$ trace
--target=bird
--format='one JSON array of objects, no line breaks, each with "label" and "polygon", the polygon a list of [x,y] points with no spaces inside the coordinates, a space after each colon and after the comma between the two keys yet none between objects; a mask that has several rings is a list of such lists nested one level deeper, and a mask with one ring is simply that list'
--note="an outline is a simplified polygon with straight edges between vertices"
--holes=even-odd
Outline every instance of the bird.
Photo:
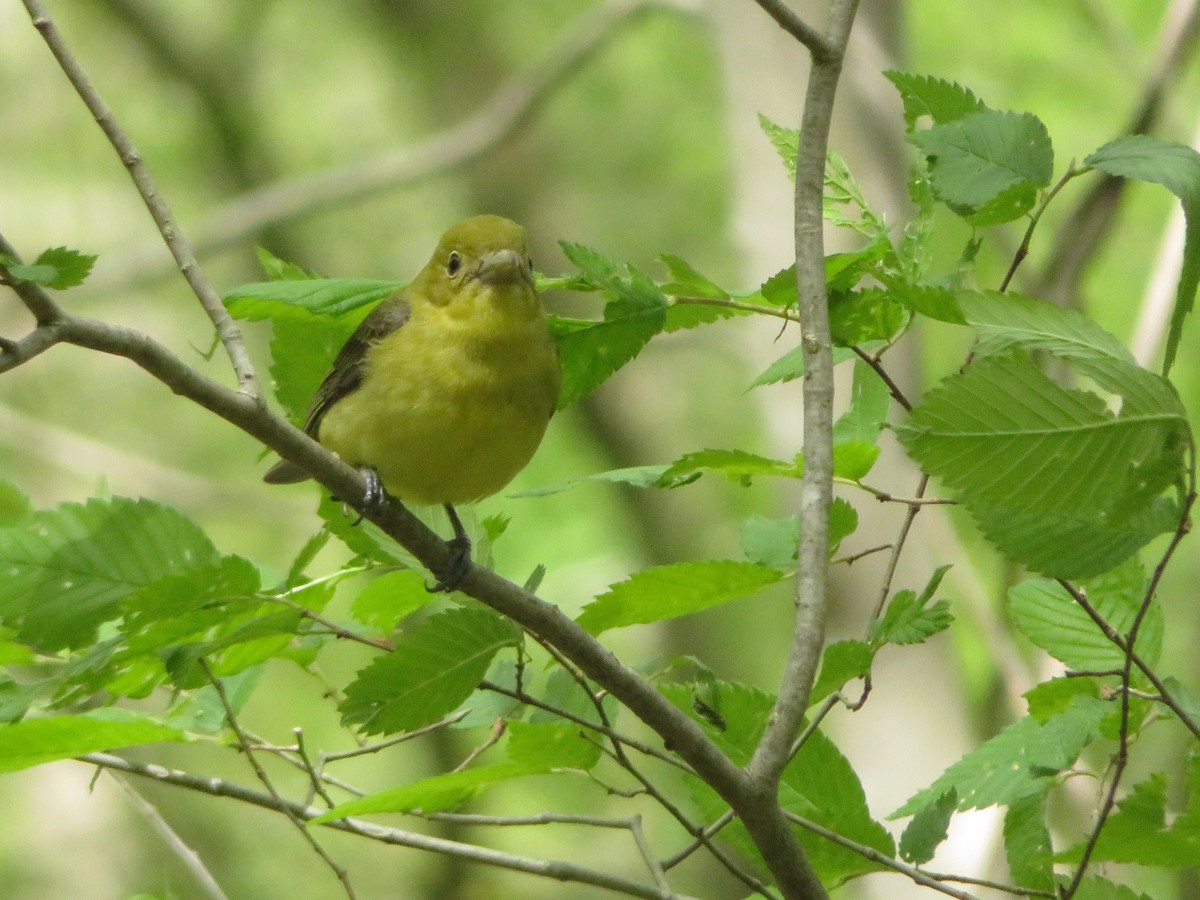
[{"label": "bird", "polygon": [[[428,262],[405,288],[376,306],[346,341],[316,392],[303,424],[303,431],[363,473],[368,485],[366,505],[383,502],[384,492],[406,503],[444,506],[454,531],[450,564],[431,591],[454,591],[470,567],[471,543],[454,507],[488,497],[503,489],[530,460],[540,444],[558,402],[561,380],[559,354],[537,292],[525,229],[512,220],[494,215],[477,215],[458,222],[443,234]],[[295,483],[310,477],[298,464],[283,458],[267,471],[263,480],[272,484]]]}]

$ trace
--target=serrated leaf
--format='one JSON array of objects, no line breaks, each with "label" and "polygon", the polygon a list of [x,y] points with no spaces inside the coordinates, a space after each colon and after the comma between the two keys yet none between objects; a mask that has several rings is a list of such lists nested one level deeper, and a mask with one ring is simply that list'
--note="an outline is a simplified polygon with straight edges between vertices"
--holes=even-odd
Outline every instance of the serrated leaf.
[{"label": "serrated leaf", "polygon": [[842,689],[852,679],[865,677],[870,672],[875,653],[875,648],[861,641],[845,640],[827,644],[822,653],[820,670],[809,697],[809,707],[814,706],[832,694]]},{"label": "serrated leaf", "polygon": [[905,120],[910,132],[918,119],[924,116],[930,117],[934,123],[945,124],[987,108],[967,87],[932,76],[889,70],[882,73],[897,88],[903,103]]},{"label": "serrated leaf", "polygon": [[1059,387],[1022,355],[980,360],[931,391],[913,411],[910,423],[896,428],[901,441],[926,472],[941,477],[967,507],[987,536],[1009,557],[1049,576],[1069,578],[1089,577],[1126,559],[1155,535],[1174,528],[1177,514],[1159,495],[1182,476],[1183,449],[1189,441],[1186,418],[1171,387],[1156,376],[1128,367],[1093,365],[1093,378],[1110,376],[1115,387],[1124,374],[1124,405],[1117,416],[1108,411],[1099,395]]},{"label": "serrated leaf", "polygon": [[0,264],[4,266],[15,280],[35,283],[51,289],[61,290],[82,284],[89,274],[97,258],[95,255],[86,255],[62,246],[44,250],[33,264],[20,264],[8,257],[0,258]]},{"label": "serrated leaf", "polygon": [[52,511],[38,511],[18,525],[0,529],[0,622],[16,628],[21,639],[47,651],[83,646],[95,640],[99,625],[117,616],[120,601],[136,590],[162,578],[212,564],[217,558],[216,550],[201,529],[176,510],[152,502],[118,497],[110,500],[92,499],[83,505],[65,504]]},{"label": "serrated leaf", "polygon": [[580,726],[570,722],[557,721],[537,722],[526,722],[515,720],[508,723],[508,738],[506,752],[510,760],[515,764],[542,771],[565,768],[587,770],[595,766],[601,757],[601,746],[582,737]]},{"label": "serrated leaf", "polygon": [[314,315],[338,317],[376,303],[393,295],[404,287],[404,282],[374,279],[309,278],[305,279],[288,279],[242,285],[230,290],[222,299],[226,307],[234,318],[252,320],[303,317]]},{"label": "serrated leaf", "polygon": [[[1010,614],[1018,628],[1034,643],[1072,669],[1078,671],[1106,671],[1123,667],[1125,654],[1106,638],[1094,621],[1057,582],[1037,579],[1024,581],[1010,589],[1008,598]],[[1135,558],[1121,566],[1081,585],[1089,601],[1101,616],[1122,635],[1132,626],[1142,602],[1146,585],[1141,565]],[[1151,665],[1156,665],[1161,654],[1164,629],[1162,609],[1156,604],[1151,604],[1138,635],[1137,652]]]},{"label": "serrated leaf", "polygon": [[[802,816],[888,856],[894,855],[894,844],[888,832],[871,817],[862,785],[847,759],[819,729],[813,733],[784,769],[778,799],[785,810]],[[705,696],[717,704],[715,709],[726,726],[720,730],[692,707],[693,693],[691,684],[670,684],[659,688],[669,700],[698,722],[714,742],[738,766],[747,764],[771,714],[772,696],[744,685],[720,681],[705,685]],[[879,870],[880,865],[797,827],[796,834],[823,884],[832,887],[860,874]],[[714,821],[728,808],[712,790],[697,779],[689,779],[695,799],[709,821]],[[722,830],[723,837],[733,842],[749,859],[760,859],[739,821],[735,821]]]},{"label": "serrated leaf", "polygon": [[367,559],[386,565],[396,565],[402,568],[421,570],[421,564],[399,544],[370,521],[365,519],[355,524],[358,515],[354,513],[347,514],[343,504],[322,493],[317,512],[328,530],[353,552]]},{"label": "serrated leaf", "polygon": [[1130,135],[1112,141],[1085,158],[1084,163],[1113,175],[1164,185],[1181,200],[1186,221],[1184,259],[1164,353],[1163,374],[1168,374],[1173,364],[1182,335],[1183,323],[1193,308],[1197,288],[1200,283],[1200,154],[1190,147],[1144,135]]},{"label": "serrated leaf", "polygon": [[562,367],[562,385],[558,408],[566,408],[593,391],[619,369],[637,356],[650,339],[663,330],[666,318],[666,302],[664,297],[660,303],[636,305],[624,304],[620,307],[611,304],[604,321],[589,324],[585,327],[573,327],[569,330],[554,329]]},{"label": "serrated leaf", "polygon": [[350,611],[356,620],[384,634],[390,634],[402,619],[431,602],[433,595],[429,592],[424,574],[416,570],[406,569],[385,573],[374,579],[359,591],[351,602]]},{"label": "serrated leaf", "polygon": [[667,268],[671,279],[670,283],[663,285],[662,288],[665,293],[719,299],[730,299],[729,293],[699,271],[687,261],[673,254],[661,254],[659,258]]},{"label": "serrated leaf", "polygon": [[187,734],[148,718],[118,710],[102,710],[89,714],[25,720],[0,726],[0,772],[11,772],[58,760],[71,758],[88,753],[150,743],[187,741]]},{"label": "serrated leaf", "polygon": [[[1194,819],[1177,819],[1168,827],[1166,812],[1169,782],[1166,774],[1156,773],[1134,787],[1117,805],[1106,822],[1092,854],[1093,861],[1179,868],[1192,866],[1200,856],[1200,829]],[[1058,860],[1070,862],[1079,860],[1084,846],[1082,842],[1058,855]]]},{"label": "serrated leaf", "polygon": [[428,814],[456,809],[492,785],[518,777],[541,773],[521,764],[505,763],[438,775],[405,785],[365,796],[336,806],[327,812],[310,820],[310,824],[321,824],[355,816],[383,813],[400,813],[418,811]]},{"label": "serrated leaf", "polygon": [[1033,890],[1050,891],[1054,888],[1053,852],[1046,820],[1046,795],[1036,794],[1013,802],[1005,814],[1003,831],[1005,852],[1011,876],[1016,885]]},{"label": "serrated leaf", "polygon": [[803,476],[803,465],[799,458],[791,462],[771,459],[741,450],[706,449],[686,454],[668,467],[661,478],[664,483],[675,482],[702,473],[714,473],[723,475],[730,480],[746,483],[754,476],[773,476],[799,478]]},{"label": "serrated leaf", "polygon": [[932,859],[937,847],[946,840],[950,820],[957,807],[958,798],[955,791],[952,787],[948,792],[918,812],[907,825],[902,834],[899,846],[899,854],[905,860],[918,866]]},{"label": "serrated leaf", "polygon": [[475,607],[457,607],[431,617],[399,639],[393,652],[380,657],[357,673],[356,679],[347,686],[341,707],[343,723],[359,725],[365,734],[389,734],[414,729],[431,723],[453,710],[469,696],[486,674],[492,659],[501,648],[517,645],[521,633],[510,621],[489,610]]},{"label": "serrated leaf", "polygon": [[1064,712],[1081,697],[1093,699],[1101,698],[1101,679],[1089,677],[1059,677],[1037,684],[1023,695],[1028,705],[1029,715],[1040,722],[1045,722]]},{"label": "serrated leaf", "polygon": [[843,540],[853,534],[858,526],[858,514],[852,504],[842,498],[835,497],[831,504],[829,512],[829,553],[831,557],[838,551]]},{"label": "serrated leaf", "polygon": [[908,139],[924,153],[929,162],[931,183],[939,198],[951,205],[974,209],[990,202],[1009,189],[1022,185],[1044,187],[1049,184],[1053,168],[1053,152],[1049,135],[1043,123],[1033,114],[981,110],[944,124],[935,125],[929,129],[910,133]]},{"label": "serrated leaf", "polygon": [[760,113],[758,117],[760,127],[779,155],[789,176],[794,180],[796,176],[799,140],[799,132],[794,129],[786,128],[777,124],[764,115]]},{"label": "serrated leaf", "polygon": [[276,398],[296,425],[302,424],[318,387],[330,369],[333,359],[359,323],[360,315],[354,314],[344,317],[319,317],[303,314],[293,317],[275,318],[272,327],[270,374]]},{"label": "serrated leaf", "polygon": [[1041,724],[1030,716],[1018,720],[953,764],[927,788],[918,792],[889,817],[895,818],[914,814],[937,800],[952,788],[958,792],[960,810],[1011,804],[1019,800],[1042,793],[1055,782],[1060,772],[1070,767],[1085,747],[1098,737],[1101,719],[1111,710],[1105,701],[1080,699],[1061,715]]},{"label": "serrated leaf", "polygon": [[667,620],[694,613],[735,600],[746,598],[787,577],[786,572],[756,563],[727,560],[705,560],[661,566],[644,570],[617,584],[585,606],[577,621],[581,626],[594,635],[612,628]]},{"label": "serrated leaf", "polygon": [[948,602],[943,600],[928,606],[950,565],[937,568],[920,596],[910,590],[901,590],[891,599],[882,617],[871,625],[871,639],[877,643],[911,644],[920,643],[947,628],[953,621]]}]

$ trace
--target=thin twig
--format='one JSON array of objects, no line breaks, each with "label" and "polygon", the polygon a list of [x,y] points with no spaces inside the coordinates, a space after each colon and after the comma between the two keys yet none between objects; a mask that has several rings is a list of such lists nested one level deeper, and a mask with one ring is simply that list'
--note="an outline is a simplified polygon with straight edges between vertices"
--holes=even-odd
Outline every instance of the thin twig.
[{"label": "thin twig", "polygon": [[507,723],[503,717],[498,717],[493,724],[486,739],[480,744],[471,750],[467,755],[452,771],[460,772],[466,769],[484,752],[499,743],[507,731]]},{"label": "thin twig", "polygon": [[[872,623],[879,618],[887,601],[897,569],[900,556],[905,545],[915,518],[923,506],[918,502],[907,502],[906,513],[891,553],[875,606],[867,626],[868,633]],[[931,478],[926,474],[922,474],[914,494],[914,501],[922,501]]]},{"label": "thin twig", "polygon": [[669,302],[674,304],[708,306],[719,308],[725,308],[783,319],[787,322],[800,323],[799,317],[787,308],[783,307],[749,303],[733,299],[700,297],[673,295],[668,295]]},{"label": "thin twig", "polygon": [[447,716],[437,722],[404,733],[379,742],[350,750],[331,753],[321,753],[322,764],[373,754],[421,736],[450,726],[460,721],[471,712],[464,709]]},{"label": "thin twig", "polygon": [[808,49],[815,60],[826,61],[840,56],[839,51],[827,38],[810,26],[784,4],[783,0],[756,0],[759,6],[782,28]]},{"label": "thin twig", "polygon": [[877,374],[887,387],[892,398],[906,411],[912,411],[912,404],[899,386],[891,377],[882,364],[878,355],[869,353],[856,345],[851,348],[854,353]]},{"label": "thin twig", "polygon": [[131,177],[159,232],[175,260],[178,267],[212,323],[232,365],[241,392],[262,403],[261,389],[240,329],[226,310],[218,294],[204,275],[187,240],[176,223],[168,205],[134,144],[119,126],[112,112],[69,49],[53,21],[48,16],[39,0],[22,0],[34,26],[39,32],[70,82],[107,138]]},{"label": "thin twig", "polygon": [[195,850],[188,846],[176,831],[166,820],[158,809],[130,785],[124,776],[111,770],[106,770],[110,779],[162,839],[192,875],[203,895],[211,900],[228,900],[228,897]]},{"label": "thin twig", "polygon": [[905,875],[915,882],[960,900],[979,900],[974,895],[952,888],[917,869],[900,862],[874,848],[845,837],[800,815],[789,812],[785,814],[788,819],[801,827],[857,854],[866,859]]},{"label": "thin twig", "polygon": [[279,808],[298,830],[306,841],[337,877],[347,897],[354,900],[356,896],[349,878],[349,873],[333,859],[304,824],[304,820],[290,806],[286,805],[271,780],[253,752],[250,740],[242,729],[222,682],[214,673],[204,658],[200,658],[199,664],[214,688],[225,714],[226,721],[233,732],[236,740],[259,781],[279,804]]},{"label": "thin twig", "polygon": [[1037,206],[1029,216],[1029,223],[1007,271],[998,288],[1001,293],[1006,291],[1019,266],[1027,256],[1030,248],[1033,234],[1045,211],[1050,203],[1070,180],[1090,170],[1090,169],[1077,169],[1073,160],[1063,175],[1049,190],[1043,193]]},{"label": "thin twig", "polygon": [[[395,846],[402,846],[564,882],[584,884],[650,900],[672,900],[659,889],[629,880],[605,871],[592,870],[567,862],[536,859],[348,818],[324,823],[325,827]],[[217,778],[196,775],[152,764],[138,763],[107,753],[92,753],[77,758],[83,763],[123,772],[207,795],[228,798],[292,816],[302,822],[323,814],[325,810],[283,799]]]}]

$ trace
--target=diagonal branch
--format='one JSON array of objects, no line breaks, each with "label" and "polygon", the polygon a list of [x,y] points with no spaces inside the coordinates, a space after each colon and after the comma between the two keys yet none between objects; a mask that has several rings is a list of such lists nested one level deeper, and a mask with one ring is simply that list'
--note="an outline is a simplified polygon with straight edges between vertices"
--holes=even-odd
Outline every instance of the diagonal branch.
[{"label": "diagonal branch", "polygon": [[840,58],[841,50],[789,8],[783,0],[756,0],[759,6],[782,28],[808,49],[815,61],[826,61],[836,58]]},{"label": "diagonal branch", "polygon": [[127,170],[179,268],[213,325],[229,357],[241,391],[256,399],[261,399],[261,391],[240,330],[223,305],[218,294],[204,275],[187,240],[177,225],[169,208],[135,145],[118,125],[112,112],[69,49],[53,21],[49,18],[39,0],[22,0],[34,26],[39,32],[70,82],[106,136]]}]

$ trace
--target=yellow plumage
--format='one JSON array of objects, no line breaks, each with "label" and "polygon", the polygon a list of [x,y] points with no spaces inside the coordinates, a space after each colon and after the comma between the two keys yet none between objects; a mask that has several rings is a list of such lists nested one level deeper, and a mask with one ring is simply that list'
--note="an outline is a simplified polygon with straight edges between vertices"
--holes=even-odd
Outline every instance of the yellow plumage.
[{"label": "yellow plumage", "polygon": [[[514,222],[493,215],[466,219],[447,231],[423,271],[396,297],[378,305],[348,341],[314,399],[305,429],[352,466],[373,470],[389,493],[412,503],[453,505],[477,500],[499,491],[524,467],[537,449],[556,404],[561,380],[557,352],[535,289],[524,230]],[[302,479],[304,472],[283,460],[267,473],[266,480],[277,483]]]}]

